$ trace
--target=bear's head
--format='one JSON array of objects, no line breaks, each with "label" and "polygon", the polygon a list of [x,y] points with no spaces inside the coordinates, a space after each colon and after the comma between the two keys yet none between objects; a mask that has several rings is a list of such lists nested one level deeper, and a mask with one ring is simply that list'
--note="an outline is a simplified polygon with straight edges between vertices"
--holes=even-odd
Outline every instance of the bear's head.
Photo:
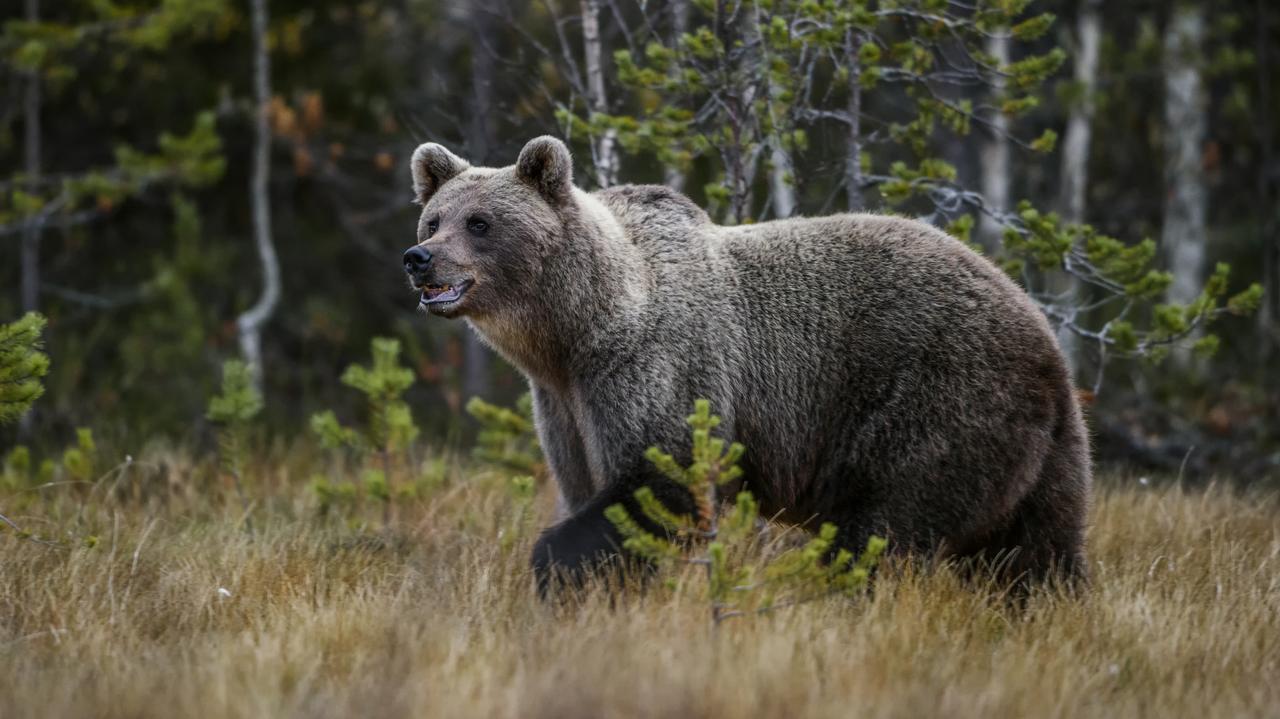
[{"label": "bear's head", "polygon": [[404,253],[404,265],[413,288],[420,292],[420,306],[429,313],[450,318],[464,316],[476,320],[499,317],[538,302],[545,292],[540,286],[547,258],[560,254],[566,241],[565,218],[573,210],[572,159],[566,146],[559,140],[545,135],[526,143],[515,165],[501,169],[474,167],[439,144],[429,143],[419,146],[412,156],[411,165],[416,201],[423,206],[417,230],[417,243]]}]

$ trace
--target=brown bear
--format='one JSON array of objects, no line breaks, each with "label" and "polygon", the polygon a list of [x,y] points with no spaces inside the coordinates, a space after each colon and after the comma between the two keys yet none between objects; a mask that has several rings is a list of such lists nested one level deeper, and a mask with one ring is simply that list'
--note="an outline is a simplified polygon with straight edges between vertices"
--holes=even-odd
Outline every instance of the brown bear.
[{"label": "brown bear", "polygon": [[415,244],[403,259],[423,310],[447,318],[461,317],[528,378],[538,434],[567,515],[538,539],[531,559],[542,588],[555,570],[575,579],[618,552],[619,535],[602,511],[619,502],[643,521],[631,495],[646,484],[674,511],[690,510],[689,494],[656,471],[643,455],[654,444],[688,460],[690,439],[684,420],[697,397],[710,400],[725,437],[745,444],[744,485],[759,500],[763,514],[806,525],[834,522],[843,545],[859,550],[871,535],[886,536],[893,551],[995,559],[1019,578],[1082,577],[1086,570],[1083,542],[1092,481],[1087,434],[1067,367],[1046,319],[1025,293],[991,263],[942,231],[910,219],[869,214],[787,219],[742,226],[721,226],[679,192],[660,186],[620,186],[588,194],[573,185],[570,151],[552,136],[529,141],[511,168],[473,167],[438,144],[420,145],[411,160],[415,194],[423,207]]}]

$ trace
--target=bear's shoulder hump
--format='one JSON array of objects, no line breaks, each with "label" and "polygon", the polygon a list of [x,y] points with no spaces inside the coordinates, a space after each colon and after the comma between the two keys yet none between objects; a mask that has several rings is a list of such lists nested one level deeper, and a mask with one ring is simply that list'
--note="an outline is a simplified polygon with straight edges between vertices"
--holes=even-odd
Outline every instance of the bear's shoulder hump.
[{"label": "bear's shoulder hump", "polygon": [[597,196],[615,215],[624,226],[653,227],[655,223],[660,226],[681,226],[710,224],[711,220],[705,211],[680,192],[662,185],[619,185],[598,192]]}]

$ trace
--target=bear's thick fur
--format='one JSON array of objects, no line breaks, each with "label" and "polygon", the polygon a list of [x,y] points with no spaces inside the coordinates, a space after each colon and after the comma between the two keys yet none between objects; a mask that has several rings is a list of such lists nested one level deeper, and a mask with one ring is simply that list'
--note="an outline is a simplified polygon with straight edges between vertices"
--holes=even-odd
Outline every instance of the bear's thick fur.
[{"label": "bear's thick fur", "polygon": [[762,513],[805,524],[835,523],[842,543],[859,550],[871,534],[887,536],[893,550],[1000,560],[1014,576],[1084,575],[1083,541],[1091,482],[1088,440],[1068,370],[1047,321],[1027,296],[994,265],[934,227],[913,220],[867,214],[789,219],[736,227],[718,226],[685,196],[661,186],[623,186],[589,194],[573,186],[571,154],[560,140],[544,136],[527,143],[513,168],[474,168],[436,143],[421,145],[412,158],[415,191],[423,205],[417,245],[406,254],[406,266],[428,312],[467,319],[486,341],[527,376],[533,396],[537,431],[569,516],[541,535],[532,558],[543,587],[553,567],[575,576],[617,550],[619,537],[602,510],[621,501],[639,518],[631,494],[647,484],[673,509],[689,510],[688,494],[659,475],[642,455],[653,444],[688,459],[689,435],[684,420],[696,398],[707,398],[723,420],[722,435],[746,445],[744,485],[760,500]]}]

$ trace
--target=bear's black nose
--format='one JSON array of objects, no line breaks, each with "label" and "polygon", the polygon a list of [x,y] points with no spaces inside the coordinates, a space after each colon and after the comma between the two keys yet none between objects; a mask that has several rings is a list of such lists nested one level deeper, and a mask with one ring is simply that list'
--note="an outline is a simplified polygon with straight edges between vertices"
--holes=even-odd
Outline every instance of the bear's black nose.
[{"label": "bear's black nose", "polygon": [[432,258],[431,253],[421,246],[416,245],[406,251],[403,256],[405,271],[412,275],[420,273],[425,271]]}]

